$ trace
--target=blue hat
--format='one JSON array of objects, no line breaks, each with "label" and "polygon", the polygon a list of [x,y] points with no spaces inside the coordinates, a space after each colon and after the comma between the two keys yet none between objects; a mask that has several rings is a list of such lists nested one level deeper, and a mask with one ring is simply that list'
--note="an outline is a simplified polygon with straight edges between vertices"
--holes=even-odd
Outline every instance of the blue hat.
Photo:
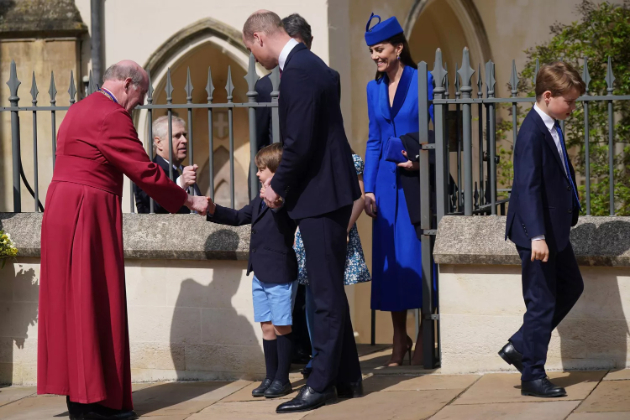
[{"label": "blue hat", "polygon": [[[372,13],[371,16],[366,25],[365,39],[368,46],[374,45],[387,40],[394,36],[404,32],[396,17],[392,17],[386,20],[381,22],[381,17]],[[370,28],[370,24],[374,18],[378,18],[379,21],[374,26]]]}]

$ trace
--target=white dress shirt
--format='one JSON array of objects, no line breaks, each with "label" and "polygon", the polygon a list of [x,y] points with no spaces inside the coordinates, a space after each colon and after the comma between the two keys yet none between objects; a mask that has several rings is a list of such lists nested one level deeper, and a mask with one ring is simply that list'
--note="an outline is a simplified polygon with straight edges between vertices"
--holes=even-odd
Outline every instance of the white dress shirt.
[{"label": "white dress shirt", "polygon": [[[190,188],[184,188],[183,181],[183,177],[180,175],[181,176],[177,177],[175,181],[178,186],[183,189],[187,191],[186,192],[190,193]],[[179,171],[180,174],[184,173],[183,172],[183,166],[181,165],[178,167],[174,165],[172,165],[174,169]],[[171,164],[168,160],[163,158],[167,163],[167,164]]]},{"label": "white dress shirt", "polygon": [[565,160],[563,149],[561,144],[561,140],[558,132],[555,126],[555,120],[547,114],[535,104],[533,109],[539,114],[548,130],[549,130],[557,149],[562,162],[564,171],[566,175],[567,166]]},{"label": "white dress shirt", "polygon": [[[534,106],[534,110],[539,114],[550,133],[553,139],[558,151],[560,157],[563,164],[563,168],[566,175],[566,163],[564,158],[564,154],[559,134],[555,127],[555,120],[543,111],[536,103]],[[533,237],[532,241],[544,240],[545,239],[544,235]]]},{"label": "white dress shirt", "polygon": [[278,64],[280,68],[281,71],[283,71],[287,59],[290,53],[293,49],[293,48],[299,44],[299,42],[292,38],[291,38],[283,48],[279,56],[278,60]]}]

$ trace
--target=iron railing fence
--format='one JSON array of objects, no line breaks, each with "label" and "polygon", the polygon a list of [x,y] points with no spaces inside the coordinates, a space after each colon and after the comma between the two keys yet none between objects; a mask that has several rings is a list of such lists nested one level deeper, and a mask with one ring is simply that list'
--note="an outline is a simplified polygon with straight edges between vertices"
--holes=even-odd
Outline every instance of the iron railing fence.
[{"label": "iron railing fence", "polygon": [[[490,60],[484,65],[485,77],[481,77],[481,64],[475,72],[470,65],[469,51],[464,48],[461,66],[455,65],[455,98],[449,97],[448,72],[438,48],[432,73],[434,84],[434,99],[427,100],[428,67],[426,62],[420,62],[418,75],[420,136],[421,222],[424,233],[422,239],[423,291],[422,319],[426,322],[423,331],[424,368],[438,367],[440,358],[439,335],[439,314],[433,298],[440,285],[432,254],[438,223],[444,215],[494,215],[504,212],[509,189],[498,189],[497,170],[497,108],[503,104],[512,108],[512,145],[516,142],[518,126],[517,105],[535,102],[534,97],[518,97],[518,74],[513,61],[510,81],[511,97],[496,98],[495,64]],[[214,148],[213,123],[216,109],[227,110],[229,135],[230,197],[231,207],[235,205],[234,150],[234,108],[248,108],[250,154],[249,177],[250,199],[257,194],[258,184],[254,159],[256,152],[256,107],[271,107],[273,142],[280,142],[278,104],[280,79],[277,67],[270,75],[272,85],[271,102],[258,102],[255,87],[258,78],[255,60],[251,55],[246,76],[248,102],[233,102],[234,86],[229,68],[226,87],[228,95],[225,103],[214,102],[213,93],[215,88],[209,67],[206,87],[207,101],[203,103],[192,103],[193,84],[188,70],[185,103],[173,103],[170,69],[166,75],[166,104],[154,104],[152,84],[147,95],[147,104],[137,108],[139,112],[147,112],[148,135],[144,142],[148,155],[153,156],[151,124],[154,110],[165,110],[168,117],[169,154],[172,158],[172,117],[175,110],[186,110],[189,136],[188,159],[194,163],[193,109],[206,109],[208,118],[209,180],[211,196],[214,190],[213,152]],[[33,198],[33,212],[44,211],[39,192],[38,131],[37,117],[43,113],[50,113],[52,164],[55,158],[57,112],[66,111],[76,102],[77,88],[71,72],[68,105],[57,105],[55,78],[52,72],[48,92],[48,105],[39,105],[39,93],[34,74],[31,86],[31,106],[20,106],[18,92],[21,82],[17,76],[16,63],[12,61],[8,83],[10,107],[0,107],[0,112],[10,112],[12,157],[13,212],[22,212],[22,182]],[[588,63],[585,58],[583,65],[583,77],[587,85],[587,92],[577,100],[584,106],[585,168],[585,211],[591,214],[591,181],[589,157],[589,104],[595,101],[606,102],[608,111],[608,130],[610,193],[610,215],[615,213],[614,194],[615,101],[630,101],[630,95],[614,95],[611,59],[608,63],[607,95],[590,95],[588,89],[589,82]],[[33,150],[33,188],[29,183],[22,164],[20,129],[20,114],[31,113],[33,120],[32,146]],[[434,142],[429,142],[429,105],[434,106]],[[87,94],[95,92],[99,87],[90,75]],[[136,211],[132,184],[129,195],[130,212]],[[473,161],[473,141],[478,151],[477,163]],[[375,335],[375,317],[372,313],[372,343]],[[476,72],[477,79],[473,86],[472,77]],[[455,160],[455,167],[451,168],[450,160]],[[432,287],[434,277],[437,289]],[[474,165],[478,171],[474,177]],[[435,186],[430,182],[433,175]]]},{"label": "iron railing fence", "polygon": [[[495,96],[495,64],[489,60],[485,65],[485,93],[481,64],[476,71],[471,67],[468,47],[464,48],[460,67],[455,66],[455,98],[449,97],[449,75],[440,48],[436,51],[434,67],[431,71],[434,83],[434,100],[427,99],[428,67],[426,62],[418,63],[420,142],[422,146],[419,158],[420,162],[421,226],[424,232],[422,239],[423,295],[422,318],[430,328],[423,328],[424,362],[425,368],[438,366],[440,357],[439,338],[439,317],[434,302],[434,291],[432,279],[437,275],[432,255],[438,223],[446,215],[475,215],[504,213],[511,189],[499,189],[497,179],[497,106],[511,106],[512,128],[512,148],[516,144],[518,128],[518,106],[522,104],[534,104],[535,97],[518,97],[519,78],[514,60],[509,83],[511,97],[501,98]],[[606,80],[607,95],[590,95],[588,86],[591,81],[588,69],[588,61],[585,57],[582,62],[583,78],[586,84],[586,93],[577,100],[584,108],[583,116],[585,149],[584,164],[585,196],[582,200],[586,204],[585,213],[591,215],[591,184],[589,138],[589,105],[598,101],[607,103],[608,117],[608,157],[610,193],[610,215],[615,215],[615,204],[614,200],[615,102],[630,101],[630,95],[614,95],[612,64],[609,56]],[[429,142],[429,105],[434,106],[434,143]],[[477,144],[478,162],[473,161],[473,142]],[[455,154],[456,168],[450,168],[451,154]],[[435,186],[430,184],[431,175],[435,175]],[[474,84],[472,79],[475,72],[478,78]],[[475,163],[477,167],[476,177],[473,170]],[[437,344],[434,338],[437,330],[438,334]],[[535,75],[540,69],[536,63]],[[473,130],[475,120],[478,128]],[[564,120],[560,128],[565,129]],[[473,91],[476,86],[476,98]]]},{"label": "iron railing fence", "polygon": [[[153,104],[154,91],[151,79],[146,104],[138,107],[133,112],[147,111],[148,135],[144,142],[148,156],[153,156],[153,136],[151,124],[154,110],[166,110],[168,121],[169,161],[173,162],[172,131],[173,114],[175,110],[186,110],[189,137],[187,144],[189,162],[194,162],[193,109],[207,109],[208,122],[209,168],[210,195],[214,199],[214,138],[213,127],[214,117],[213,112],[218,109],[227,110],[228,118],[230,181],[230,198],[231,208],[235,206],[234,145],[234,122],[233,113],[235,108],[248,108],[250,156],[251,161],[249,166],[250,198],[257,194],[258,188],[254,158],[256,152],[256,127],[255,108],[270,106],[273,142],[279,142],[279,125],[278,102],[280,80],[278,68],[274,69],[269,76],[272,84],[271,102],[256,102],[258,92],[254,88],[259,78],[256,71],[256,62],[254,56],[250,54],[248,70],[245,77],[248,85],[248,102],[241,103],[233,101],[234,88],[231,69],[228,67],[226,88],[227,94],[227,102],[223,103],[214,102],[213,95],[215,88],[210,67],[205,88],[207,95],[207,103],[192,103],[193,86],[189,68],[187,73],[186,92],[186,103],[173,103],[172,93],[174,89],[171,79],[171,69],[167,69],[165,89],[167,104]],[[11,116],[13,212],[22,212],[22,182],[33,198],[34,202],[33,212],[44,211],[44,205],[40,199],[39,186],[38,131],[37,117],[43,112],[49,112],[51,119],[51,145],[53,170],[55,163],[57,113],[68,110],[75,102],[78,93],[73,72],[70,76],[69,97],[69,105],[58,105],[55,77],[52,71],[48,92],[50,105],[38,105],[39,92],[34,72],[30,90],[32,106],[20,106],[18,92],[21,82],[17,75],[17,65],[13,60],[10,69],[10,77],[7,83],[10,92],[9,107],[0,107],[0,113],[9,112]],[[23,170],[20,131],[20,113],[32,113],[33,122],[32,145],[33,161],[32,188],[28,180],[31,174],[26,175]],[[87,95],[100,89],[90,71]],[[132,183],[130,181],[130,212],[134,213],[136,209]],[[168,175],[174,180],[172,164]],[[154,203],[151,198],[150,208],[153,214]]]}]

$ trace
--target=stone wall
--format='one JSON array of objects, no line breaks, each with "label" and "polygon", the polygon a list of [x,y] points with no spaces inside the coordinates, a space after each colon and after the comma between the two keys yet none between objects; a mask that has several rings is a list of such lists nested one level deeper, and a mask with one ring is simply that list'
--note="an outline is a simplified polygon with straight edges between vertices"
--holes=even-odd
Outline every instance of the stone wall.
[{"label": "stone wall", "polygon": [[[201,217],[194,215],[124,215],[126,286],[129,314],[132,378],[135,382],[165,380],[203,380],[249,378],[260,378],[264,373],[261,330],[252,318],[251,277],[245,276],[247,252],[249,245],[249,227],[227,228],[207,222]],[[36,383],[37,337],[37,310],[39,291],[41,214],[0,214],[0,228],[10,233],[20,250],[20,256],[0,271],[0,383],[31,385]]]},{"label": "stone wall", "polygon": [[[520,260],[513,244],[504,240],[505,217],[445,217],[440,224],[434,254],[440,270],[440,286],[439,295],[443,373],[462,373],[513,370],[496,353],[520,326],[525,309],[521,289]],[[575,307],[552,334],[547,365],[548,370],[571,369],[601,369],[630,367],[630,217],[582,217],[578,225],[572,230],[571,239],[585,284],[585,291]]]}]

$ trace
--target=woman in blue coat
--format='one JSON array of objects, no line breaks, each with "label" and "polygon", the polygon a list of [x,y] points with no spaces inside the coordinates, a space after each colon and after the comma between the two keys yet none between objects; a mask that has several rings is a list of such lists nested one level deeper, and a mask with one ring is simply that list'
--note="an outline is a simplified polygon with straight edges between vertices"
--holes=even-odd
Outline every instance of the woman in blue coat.
[{"label": "woman in blue coat", "polygon": [[[418,170],[417,164],[409,161],[398,164],[385,160],[384,147],[389,138],[419,131],[418,106],[418,75],[417,66],[411,58],[409,47],[402,28],[395,17],[383,21],[373,13],[366,27],[365,39],[377,68],[376,79],[368,83],[367,88],[369,123],[369,138],[367,143],[364,176],[366,213],[373,218],[372,278],[371,309],[391,312],[394,331],[392,356],[387,366],[400,366],[406,354],[409,354],[410,363],[422,364],[421,329],[417,341],[416,349],[412,363],[411,358],[412,339],[406,333],[407,310],[422,307],[421,243],[411,222],[400,179],[401,170]],[[430,72],[428,78],[429,99],[433,98],[433,84]],[[370,28],[373,18],[378,18],[379,22]],[[433,119],[431,106],[430,113]]]}]

